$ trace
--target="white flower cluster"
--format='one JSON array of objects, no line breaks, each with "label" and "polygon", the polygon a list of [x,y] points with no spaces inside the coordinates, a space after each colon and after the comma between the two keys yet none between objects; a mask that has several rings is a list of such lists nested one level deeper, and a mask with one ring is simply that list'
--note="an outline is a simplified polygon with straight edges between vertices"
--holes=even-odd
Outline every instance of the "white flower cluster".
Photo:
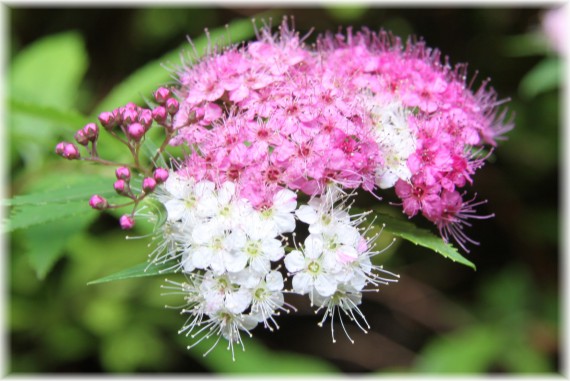
[{"label": "white flower cluster", "polygon": [[184,293],[187,305],[183,312],[191,315],[181,331],[189,335],[198,327],[203,339],[212,336],[222,336],[228,340],[233,353],[233,343],[241,344],[240,330],[248,332],[261,322],[269,329],[277,326],[273,317],[281,310],[285,310],[283,293],[284,283],[281,273],[272,269],[272,263],[280,260],[285,255],[281,236],[296,229],[294,213],[297,205],[296,194],[289,190],[280,190],[274,197],[272,207],[261,211],[255,210],[246,199],[237,197],[235,183],[225,182],[218,187],[212,182],[204,180],[198,182],[171,172],[169,178],[157,194],[157,199],[166,207],[167,217],[162,229],[164,241],[155,252],[159,254],[153,261],[160,262],[177,259],[176,267],[188,275],[188,283],[168,282],[173,286]]},{"label": "white flower cluster", "polygon": [[[284,189],[275,194],[271,207],[256,211],[245,198],[239,197],[234,183],[226,182],[219,185],[206,180],[198,181],[171,172],[167,181],[157,190],[156,197],[165,207],[167,216],[159,233],[163,240],[153,254],[155,263],[175,262],[174,268],[186,274],[188,281],[181,283],[169,281],[165,287],[183,295],[186,303],[181,313],[190,315],[179,333],[200,337],[190,348],[208,337],[218,337],[213,348],[223,336],[233,353],[233,344],[243,345],[240,334],[243,330],[246,334],[260,323],[270,330],[279,328],[274,317],[291,306],[284,302],[284,292],[291,292],[303,295],[308,294],[313,305],[325,310],[320,326],[331,316],[331,331],[334,339],[333,317],[338,314],[343,325],[341,311],[365,331],[366,320],[358,308],[364,288],[369,284],[376,286],[393,281],[396,276],[371,263],[371,257],[380,252],[371,250],[379,233],[366,239],[367,230],[359,227],[368,213],[349,215],[349,196],[337,187],[330,187],[319,197],[312,197],[307,204],[297,208],[297,197],[294,192]],[[295,232],[296,220],[308,225],[309,236],[285,257],[284,234]],[[284,291],[284,280],[277,263],[282,259],[292,279],[292,290]],[[391,280],[380,276],[378,272],[392,275]]]},{"label": "white flower cluster", "polygon": [[[387,272],[380,266],[372,264],[371,257],[380,253],[371,249],[379,234],[366,238],[367,231],[359,228],[368,213],[350,215],[347,210],[351,207],[347,203],[349,197],[337,188],[329,187],[321,197],[313,197],[307,205],[300,206],[296,213],[297,218],[308,225],[309,234],[300,249],[294,250],[284,257],[286,269],[293,275],[292,283],[294,292],[304,295],[308,294],[312,303],[325,311],[321,326],[329,316],[333,319],[337,312],[342,323],[342,311],[365,332],[363,325],[369,326],[358,307],[361,300],[361,294],[366,285],[371,284],[375,286],[394,281],[397,275]],[[392,278],[384,278],[375,272],[387,273]],[[331,329],[334,343],[334,328],[331,323]]]}]

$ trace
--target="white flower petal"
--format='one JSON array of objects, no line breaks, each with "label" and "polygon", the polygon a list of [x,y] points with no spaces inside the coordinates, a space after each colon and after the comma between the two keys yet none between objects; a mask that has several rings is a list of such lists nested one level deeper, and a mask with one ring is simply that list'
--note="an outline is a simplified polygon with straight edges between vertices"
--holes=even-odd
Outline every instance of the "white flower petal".
[{"label": "white flower petal", "polygon": [[309,275],[305,273],[299,273],[294,276],[292,281],[293,289],[296,293],[303,295],[309,292],[313,285],[313,278]]},{"label": "white flower petal", "polygon": [[337,283],[334,278],[328,275],[322,274],[317,276],[315,281],[314,286],[317,292],[321,295],[325,297],[333,295],[337,288]]},{"label": "white flower petal", "polygon": [[308,205],[301,205],[295,212],[296,215],[299,220],[310,225],[310,224],[314,224],[317,221],[318,217],[316,209]]},{"label": "white flower petal", "polygon": [[304,253],[307,258],[316,259],[322,254],[323,250],[323,238],[319,235],[311,234],[305,239],[304,246]]},{"label": "white flower petal", "polygon": [[294,273],[305,269],[305,259],[302,253],[297,250],[292,250],[289,254],[285,256],[284,262],[286,267],[289,272]]},{"label": "white flower petal", "polygon": [[266,281],[267,289],[271,291],[279,291],[283,289],[284,285],[283,277],[281,273],[278,271],[271,271],[266,277]]}]

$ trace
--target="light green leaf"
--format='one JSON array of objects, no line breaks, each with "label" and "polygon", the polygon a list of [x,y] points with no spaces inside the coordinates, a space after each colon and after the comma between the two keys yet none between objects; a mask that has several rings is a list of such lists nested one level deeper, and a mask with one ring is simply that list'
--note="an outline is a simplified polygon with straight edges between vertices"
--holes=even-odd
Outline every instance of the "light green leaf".
[{"label": "light green leaf", "polygon": [[418,356],[418,361],[415,367],[418,372],[429,373],[482,373],[488,371],[493,364],[504,352],[504,345],[503,336],[499,335],[487,326],[482,325],[480,326],[475,326],[437,338],[428,344],[422,351],[421,356]]},{"label": "light green leaf", "polygon": [[477,268],[473,263],[461,255],[454,246],[446,242],[440,237],[425,229],[419,228],[413,223],[396,218],[389,215],[378,212],[376,214],[379,223],[386,223],[385,230],[388,231],[394,235],[407,240],[413,243],[430,249],[447,258],[475,269]]},{"label": "light green leaf", "polygon": [[[187,42],[180,46],[180,47],[156,60],[148,63],[133,73],[120,84],[113,89],[110,93],[96,108],[96,114],[116,108],[130,102],[138,103],[145,97],[150,95],[156,88],[172,80],[171,73],[161,65],[171,67],[181,64],[180,54],[184,51],[188,51],[192,48]],[[250,38],[254,35],[254,29],[250,19],[242,19],[230,23],[227,28],[220,28],[210,31],[209,37],[204,35],[192,41],[198,54],[204,54],[206,49],[211,41],[216,42],[217,45],[221,47]],[[232,41],[228,41],[228,37],[231,37]]]},{"label": "light green leaf", "polygon": [[522,96],[528,99],[532,98],[544,92],[560,88],[562,84],[562,72],[563,68],[561,59],[553,57],[554,58],[547,58],[541,61],[524,76],[519,85],[519,91]]},{"label": "light green leaf", "polygon": [[171,274],[175,273],[172,263],[168,263],[157,265],[151,264],[146,262],[134,266],[129,268],[107,276],[98,279],[87,283],[89,285],[109,282],[112,281],[129,279],[134,278],[146,277],[162,275]]},{"label": "light green leaf", "polygon": [[23,101],[10,98],[8,106],[11,113],[22,114],[26,116],[40,118],[46,121],[54,122],[54,123],[77,130],[84,125],[90,122],[88,118],[75,111],[69,109],[63,110],[55,108],[51,106],[44,106],[36,103]]},{"label": "light green leaf", "polygon": [[54,224],[47,224],[32,226],[24,232],[26,247],[27,247],[26,254],[32,267],[35,271],[39,279],[44,279],[45,277],[59,259],[65,254],[64,249],[67,245],[71,237],[82,232],[96,217],[97,213],[91,213],[87,214],[79,215],[73,218],[63,219]]},{"label": "light green leaf", "polygon": [[72,106],[75,102],[79,84],[87,68],[87,55],[81,35],[72,31],[42,38],[24,49],[14,59],[9,70],[9,94],[16,99],[24,100],[62,109]]}]

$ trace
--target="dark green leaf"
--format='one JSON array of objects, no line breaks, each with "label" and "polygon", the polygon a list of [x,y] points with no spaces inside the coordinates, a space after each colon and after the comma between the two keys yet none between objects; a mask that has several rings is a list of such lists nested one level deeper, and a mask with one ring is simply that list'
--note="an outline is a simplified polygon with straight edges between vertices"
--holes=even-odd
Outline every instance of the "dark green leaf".
[{"label": "dark green leaf", "polygon": [[107,276],[98,279],[87,283],[89,285],[108,282],[112,281],[129,279],[134,278],[155,276],[162,275],[171,274],[175,273],[172,263],[168,263],[157,265],[151,264],[146,262],[134,266],[129,268]]},{"label": "dark green leaf", "polygon": [[430,249],[447,258],[470,267],[476,269],[475,265],[460,254],[455,247],[450,244],[445,242],[442,238],[425,229],[419,228],[413,223],[399,219],[389,215],[378,212],[376,212],[378,222],[385,223],[385,230],[393,234],[409,241],[413,243]]}]

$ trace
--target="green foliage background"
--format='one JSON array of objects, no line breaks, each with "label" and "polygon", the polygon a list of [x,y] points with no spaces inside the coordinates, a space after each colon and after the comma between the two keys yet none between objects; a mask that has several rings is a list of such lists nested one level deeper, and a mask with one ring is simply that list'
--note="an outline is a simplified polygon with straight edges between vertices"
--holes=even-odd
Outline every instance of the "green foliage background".
[{"label": "green foliage background", "polygon": [[[371,373],[551,373],[560,371],[559,186],[560,97],[561,59],[550,51],[538,27],[544,9],[518,8],[443,8],[403,9],[366,6],[288,9],[218,8],[29,8],[12,5],[5,9],[8,18],[6,92],[6,159],[8,173],[6,215],[11,213],[5,253],[8,373],[181,372],[226,373],[318,374],[360,372]],[[86,283],[145,261],[149,240],[127,240],[116,224],[117,215],[99,214],[86,206],[89,195],[97,190],[113,193],[108,179],[113,173],[94,166],[67,162],[55,156],[52,148],[101,112],[131,101],[142,101],[156,87],[171,80],[169,70],[180,64],[180,48],[190,49],[185,36],[191,37],[199,52],[207,42],[202,29],[209,28],[212,39],[229,35],[235,43],[254,35],[249,18],[262,13],[278,22],[283,14],[293,15],[296,27],[303,33],[315,28],[312,35],[350,25],[389,29],[398,35],[416,34],[450,57],[451,62],[469,62],[471,77],[478,68],[478,81],[489,76],[501,97],[512,97],[508,107],[515,112],[516,128],[475,178],[474,192],[490,202],[480,213],[496,213],[495,219],[476,222],[469,235],[482,243],[465,256],[478,267],[476,272],[401,239],[390,252],[386,267],[402,275],[400,282],[366,297],[363,309],[373,329],[367,336],[349,326],[355,345],[342,338],[332,345],[329,330],[316,327],[317,319],[305,301],[290,299],[300,312],[278,319],[282,329],[273,333],[255,330],[253,340],[246,340],[246,352],[238,351],[235,364],[222,345],[204,358],[207,343],[188,351],[189,338],[175,335],[184,318],[163,305],[179,303],[175,298],[161,296],[161,276],[90,285]],[[103,153],[120,159],[122,152],[109,140],[102,143]],[[26,195],[44,191],[42,198]]]}]

